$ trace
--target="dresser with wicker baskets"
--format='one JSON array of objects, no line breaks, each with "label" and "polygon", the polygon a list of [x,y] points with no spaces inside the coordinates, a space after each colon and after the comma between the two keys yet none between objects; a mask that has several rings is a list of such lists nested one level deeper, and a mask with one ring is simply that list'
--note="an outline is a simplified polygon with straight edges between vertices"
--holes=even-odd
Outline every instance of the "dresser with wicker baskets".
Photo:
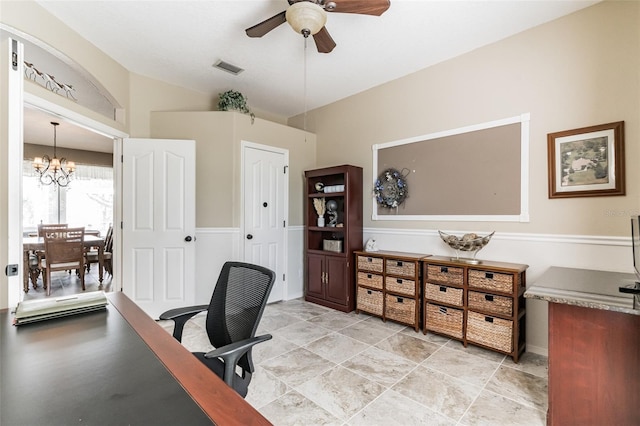
[{"label": "dresser with wicker baskets", "polygon": [[377,252],[355,252],[357,271],[357,295],[356,312],[366,312],[380,317],[384,320],[391,320],[411,326],[416,332],[420,329],[421,287],[421,259],[428,255],[411,253],[387,251],[379,251]]},{"label": "dresser with wicker baskets", "polygon": [[478,264],[472,264],[457,262],[448,257],[433,256],[423,259],[423,291],[424,299],[423,314],[424,332],[430,331],[460,340],[465,346],[469,343],[509,355],[516,362],[525,349],[525,304],[524,293],[526,285],[526,273],[527,265],[499,262],[484,261]]}]

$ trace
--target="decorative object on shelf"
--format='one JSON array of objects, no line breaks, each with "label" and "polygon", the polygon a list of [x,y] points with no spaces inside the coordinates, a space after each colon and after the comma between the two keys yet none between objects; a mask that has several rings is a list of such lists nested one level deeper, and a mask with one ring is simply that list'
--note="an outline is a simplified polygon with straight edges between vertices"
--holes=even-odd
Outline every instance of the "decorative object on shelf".
[{"label": "decorative object on shelf", "polygon": [[[438,231],[442,240],[455,250],[456,256],[450,259],[453,260],[471,264],[478,264],[483,263],[476,259],[476,255],[482,248],[488,244],[495,231],[485,236],[479,236],[474,233],[468,233],[460,237],[442,232],[443,231]],[[459,257],[459,251],[471,252],[472,250],[473,253],[471,258]]]},{"label": "decorative object on shelf", "polygon": [[320,228],[325,226],[325,220],[324,216],[326,207],[325,198],[315,198],[313,201],[314,207],[318,216],[318,219],[317,224]]},{"label": "decorative object on shelf", "polygon": [[342,241],[340,240],[329,240],[325,239],[324,241],[323,239],[323,250],[328,251],[340,253],[342,252]]},{"label": "decorative object on shelf", "polygon": [[[374,191],[374,195],[378,204],[382,207],[387,208],[396,208],[404,202],[408,194],[408,187],[406,179],[406,175],[394,168],[389,168],[382,173],[375,182]],[[406,170],[408,175],[408,169],[403,169],[403,173]]]},{"label": "decorative object on shelf", "polygon": [[33,163],[32,164],[39,178],[40,184],[49,185],[53,184],[62,187],[66,187],[70,183],[72,175],[75,170],[75,163],[64,158],[58,159],[56,155],[57,143],[56,127],[60,124],[56,122],[50,122],[53,126],[54,132],[53,159],[46,155],[34,158]]},{"label": "decorative object on shelf", "polygon": [[[25,61],[24,66],[25,78],[38,82],[47,89],[57,94],[62,95],[58,92],[62,89],[64,90],[66,97],[71,99],[77,101],[71,92],[75,90],[72,85],[56,81],[54,76],[40,71],[32,64]],[[43,81],[39,82],[38,78],[39,78]]]},{"label": "decorative object on shelf", "polygon": [[344,192],[345,186],[343,185],[332,185],[330,186],[326,186],[323,188],[323,192],[325,193],[329,193]]},{"label": "decorative object on shelf", "polygon": [[252,125],[254,123],[255,117],[254,113],[248,108],[247,104],[247,100],[242,93],[232,90],[227,91],[219,94],[218,111],[236,111],[251,115],[250,116]]},{"label": "decorative object on shelf", "polygon": [[334,200],[329,200],[326,204],[327,213],[329,216],[329,221],[328,226],[331,227],[336,227],[337,223],[338,214],[337,210],[338,206],[337,202]]},{"label": "decorative object on shelf", "polygon": [[370,252],[377,252],[378,250],[377,244],[375,239],[370,238],[370,239],[367,240],[365,247],[365,251]]},{"label": "decorative object on shelf", "polygon": [[324,192],[324,184],[321,182],[316,182],[314,186],[315,190],[320,193]]}]

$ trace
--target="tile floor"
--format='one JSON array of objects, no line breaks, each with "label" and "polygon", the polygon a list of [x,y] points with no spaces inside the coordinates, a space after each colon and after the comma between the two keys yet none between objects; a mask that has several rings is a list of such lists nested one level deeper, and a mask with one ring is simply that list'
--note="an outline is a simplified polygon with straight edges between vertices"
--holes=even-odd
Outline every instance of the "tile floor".
[{"label": "tile floor", "polygon": [[[433,334],[416,333],[413,329],[364,314],[343,313],[298,299],[269,305],[266,309],[258,333],[271,333],[274,339],[255,347],[253,352],[256,369],[246,400],[275,425],[404,425],[545,425],[547,405],[547,358],[526,352],[518,364],[499,354],[472,346],[464,348],[461,343]],[[198,315],[186,325],[183,345],[193,352],[211,350],[204,330],[204,315]],[[172,321],[160,321],[167,331],[172,331]]]},{"label": "tile floor", "polygon": [[[56,271],[51,273],[52,284],[50,297],[62,297],[82,292],[80,281],[74,272],[70,274],[64,271]],[[46,298],[46,291],[43,287],[42,280],[42,275],[40,275],[37,282],[37,288],[33,289],[32,283],[29,279],[29,291],[24,294],[23,300],[32,300]],[[93,265],[92,266],[89,274],[85,274],[85,284],[86,292],[99,290],[98,270],[97,266]],[[111,276],[105,272],[103,275],[103,290],[106,292],[111,291]]]}]

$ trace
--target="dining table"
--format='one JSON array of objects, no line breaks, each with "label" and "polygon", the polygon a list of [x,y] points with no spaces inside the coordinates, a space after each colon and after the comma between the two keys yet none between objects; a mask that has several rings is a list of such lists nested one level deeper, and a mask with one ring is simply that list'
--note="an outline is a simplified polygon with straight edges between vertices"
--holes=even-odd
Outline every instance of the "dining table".
[{"label": "dining table", "polygon": [[[23,289],[26,294],[29,290],[29,279],[31,276],[34,268],[39,270],[40,265],[30,265],[30,253],[40,251],[44,251],[45,245],[43,237],[25,237],[23,240]],[[104,238],[96,235],[85,235],[83,241],[84,248],[96,248],[98,252],[98,257],[99,269],[98,273],[99,277],[99,290],[103,289],[104,252],[105,242]],[[32,277],[32,284],[34,289],[36,289],[36,282],[37,280]],[[37,278],[37,274],[33,276]]]}]

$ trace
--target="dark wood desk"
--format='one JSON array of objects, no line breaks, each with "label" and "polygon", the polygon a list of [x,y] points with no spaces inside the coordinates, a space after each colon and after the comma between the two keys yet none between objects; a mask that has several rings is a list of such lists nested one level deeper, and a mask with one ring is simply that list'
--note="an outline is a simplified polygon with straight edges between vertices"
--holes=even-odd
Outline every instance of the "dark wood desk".
[{"label": "dark wood desk", "polygon": [[270,423],[125,296],[120,292],[108,294],[110,304],[107,310],[16,327],[11,324],[13,316],[6,310],[0,311],[0,369],[2,376],[0,387],[0,424],[9,426],[18,425],[179,425],[217,424],[222,425],[269,425]]},{"label": "dark wood desk", "polygon": [[[44,251],[44,238],[40,237],[24,237],[23,242],[23,289],[26,294],[29,290],[28,283],[30,276],[29,253],[33,251]],[[84,244],[85,248],[97,247],[98,251],[99,271],[99,289],[102,289],[104,262],[104,253],[105,239],[94,235],[84,235]],[[35,278],[33,284],[34,290],[36,287]]]}]

